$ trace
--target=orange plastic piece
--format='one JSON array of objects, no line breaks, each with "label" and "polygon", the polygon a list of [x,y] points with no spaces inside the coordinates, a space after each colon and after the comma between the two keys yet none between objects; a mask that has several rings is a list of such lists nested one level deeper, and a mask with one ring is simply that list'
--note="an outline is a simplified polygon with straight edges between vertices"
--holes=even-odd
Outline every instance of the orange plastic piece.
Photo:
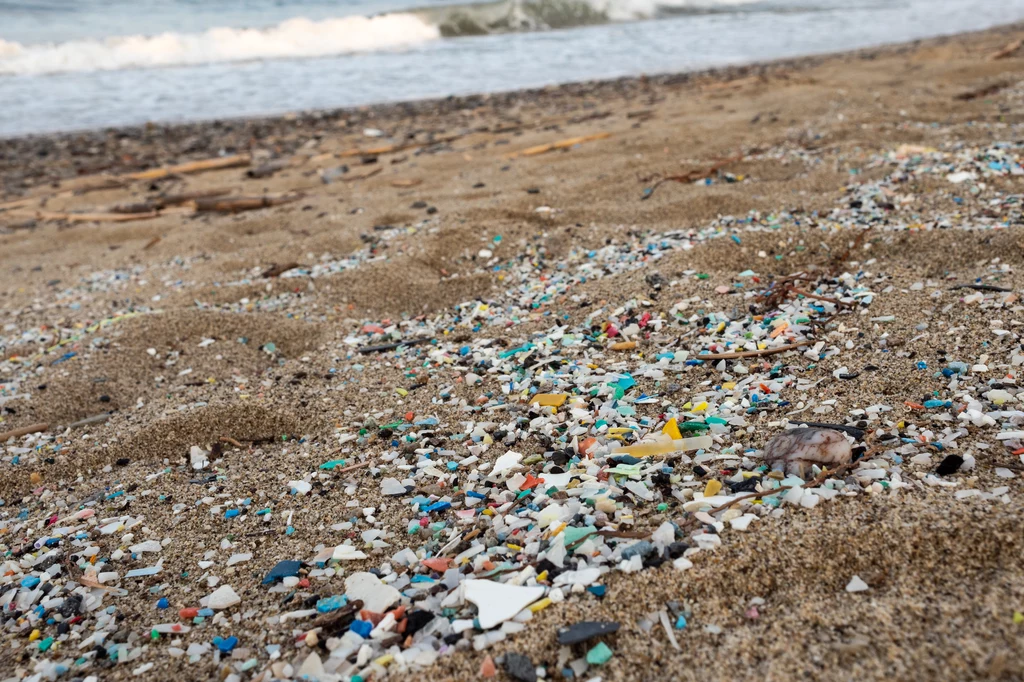
[{"label": "orange plastic piece", "polygon": [[527,490],[535,487],[543,482],[542,479],[534,477],[532,474],[528,474],[526,479],[520,487],[520,490]]},{"label": "orange plastic piece", "polygon": [[480,677],[487,679],[495,676],[497,671],[493,660],[489,655],[482,661],[479,672]]},{"label": "orange plastic piece", "polygon": [[433,558],[420,560],[420,564],[435,572],[442,573],[450,568],[450,563],[449,559],[437,557]]},{"label": "orange plastic piece", "polygon": [[370,622],[376,627],[384,617],[384,614],[378,613],[364,609],[359,611],[359,619]]}]

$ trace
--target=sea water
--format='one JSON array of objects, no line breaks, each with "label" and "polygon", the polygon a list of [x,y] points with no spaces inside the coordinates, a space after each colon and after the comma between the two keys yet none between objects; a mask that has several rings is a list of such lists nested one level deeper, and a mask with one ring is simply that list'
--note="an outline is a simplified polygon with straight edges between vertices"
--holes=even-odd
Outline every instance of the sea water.
[{"label": "sea water", "polygon": [[608,77],[669,72],[842,50],[978,29],[1024,19],[1024,0],[507,0],[469,4],[435,0],[0,0],[0,136],[144,123],[223,118],[505,90]]}]

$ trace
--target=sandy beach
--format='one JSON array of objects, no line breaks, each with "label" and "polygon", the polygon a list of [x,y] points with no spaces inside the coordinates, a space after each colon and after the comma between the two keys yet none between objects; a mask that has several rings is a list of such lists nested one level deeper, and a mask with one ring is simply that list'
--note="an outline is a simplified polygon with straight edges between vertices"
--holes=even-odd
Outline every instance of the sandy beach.
[{"label": "sandy beach", "polygon": [[[1024,26],[907,44],[704,72],[558,86],[540,90],[316,113],[0,140],[0,433],[37,426],[0,444],[0,679],[290,679],[307,663],[319,679],[477,679],[488,655],[506,680],[507,653],[526,654],[547,680],[557,680],[596,643],[560,647],[557,629],[581,621],[617,621],[620,631],[603,639],[614,655],[574,677],[607,680],[951,680],[1024,678],[1024,467],[1020,380],[1024,242],[1021,237]],[[438,606],[445,589],[430,569],[391,558],[404,547],[449,559],[482,541],[490,563],[454,563],[464,576],[508,578],[551,589],[537,559],[556,533],[536,519],[547,505],[573,500],[571,486],[535,487],[520,537],[491,527],[520,493],[486,468],[510,450],[523,455],[517,475],[586,471],[580,484],[606,482],[613,510],[593,524],[605,533],[579,565],[600,565],[604,595],[570,587],[499,642],[474,649],[474,627],[461,635],[433,622],[437,659],[403,660],[415,637],[397,629],[339,657],[341,632],[326,610],[280,620],[346,591],[345,577],[374,568],[385,581],[423,575],[394,621],[420,607],[443,620],[474,619],[474,605]],[[812,502],[731,501],[706,519],[712,505],[683,507],[761,466],[760,450],[789,420],[854,426],[859,463],[820,484]],[[617,438],[594,420],[612,398],[594,377],[607,372],[636,378],[611,386],[625,445],[662,432],[669,417],[696,422],[714,439],[707,456],[675,454],[671,470],[611,471]],[[622,551],[674,522],[692,568],[663,553],[638,571],[621,570]],[[241,602],[206,618],[178,614],[228,584]],[[272,592],[263,576],[285,559],[304,562],[298,583]],[[565,461],[577,421],[599,449]],[[73,593],[97,599],[92,610],[52,619],[62,606]],[[348,543],[366,558],[316,562],[325,549]],[[412,481],[405,497],[381,495],[387,478]],[[492,513],[469,514],[469,489],[481,491]],[[553,408],[537,407],[533,393],[569,395]],[[491,421],[478,458],[469,433]],[[734,511],[758,517],[745,531],[733,528]],[[950,473],[935,473],[949,454],[963,459]],[[592,527],[582,512],[563,520],[567,527]],[[152,634],[163,623],[188,624],[191,630]],[[701,362],[699,354],[753,353]],[[159,574],[126,577],[159,561]],[[856,575],[869,589],[848,591]],[[189,644],[207,648],[190,661]]]}]

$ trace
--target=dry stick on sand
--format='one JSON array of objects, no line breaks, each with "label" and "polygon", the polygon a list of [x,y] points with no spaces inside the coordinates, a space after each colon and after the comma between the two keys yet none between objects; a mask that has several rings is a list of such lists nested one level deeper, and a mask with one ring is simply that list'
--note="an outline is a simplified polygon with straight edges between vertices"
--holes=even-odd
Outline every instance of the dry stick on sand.
[{"label": "dry stick on sand", "polygon": [[49,423],[38,423],[0,433],[0,443],[6,442],[9,438],[15,438],[27,435],[46,431],[49,427]]},{"label": "dry stick on sand", "polygon": [[[18,200],[0,203],[0,211],[21,207],[36,201],[42,201],[57,196],[76,193],[82,194],[89,191],[122,187],[132,181],[160,179],[174,175],[188,174],[233,167],[248,166],[251,162],[251,157],[246,154],[226,157],[220,157],[153,169],[118,176],[106,175],[90,176],[75,178],[62,182],[62,186],[58,191]],[[108,221],[116,219],[110,218],[100,218]]]},{"label": "dry stick on sand", "polygon": [[[727,502],[706,512],[710,517],[717,513],[724,511],[733,505],[744,500],[757,499],[764,497],[769,496],[791,489],[794,486],[781,486],[779,487],[734,498]],[[800,487],[809,488],[817,487],[829,478],[837,476],[843,473],[853,466],[854,462],[850,462],[830,471],[827,470],[807,484]]]},{"label": "dry stick on sand", "polygon": [[244,449],[245,447],[242,443],[230,437],[226,436],[222,436],[218,438],[219,442],[227,443],[235,447],[240,449]]},{"label": "dry stick on sand", "polygon": [[130,180],[152,180],[164,178],[173,175],[177,175],[244,166],[248,166],[251,162],[251,156],[246,154],[223,157],[219,157],[152,169],[122,176]]},{"label": "dry stick on sand", "polygon": [[995,94],[1008,87],[1011,83],[1003,81],[978,88],[955,95],[953,99],[961,101],[969,101]]},{"label": "dry stick on sand", "polygon": [[232,213],[250,210],[254,210],[286,204],[302,199],[305,195],[299,194],[274,197],[267,196],[259,197],[238,197],[199,199],[195,201],[195,212],[213,212]]},{"label": "dry stick on sand", "polygon": [[115,206],[110,211],[118,213],[134,213],[161,210],[168,207],[184,205],[197,200],[223,196],[229,194],[231,190],[226,188],[215,189],[169,195],[161,195],[139,203]]},{"label": "dry stick on sand", "polygon": [[1024,44],[1024,39],[1017,39],[1009,43],[1001,49],[989,55],[988,59],[992,61],[1003,59],[1011,56],[1019,50]]},{"label": "dry stick on sand", "polygon": [[423,142],[418,141],[400,144],[393,144],[372,148],[354,148],[340,152],[334,156],[337,158],[343,158],[361,156],[373,156],[407,150],[415,148],[432,146],[438,144],[442,144],[454,141],[465,135],[458,134],[435,139],[431,141]]},{"label": "dry stick on sand", "polygon": [[344,473],[362,468],[373,464],[373,460],[369,460],[362,462],[335,470],[335,473]]},{"label": "dry stick on sand", "polygon": [[741,153],[737,155],[716,161],[713,165],[706,169],[690,171],[680,175],[664,177],[656,182],[653,186],[646,190],[641,200],[648,200],[660,186],[667,182],[689,183],[709,177],[729,164],[743,160],[744,154]]},{"label": "dry stick on sand", "polygon": [[734,359],[772,355],[792,350],[815,343],[814,339],[799,342],[777,347],[753,351],[731,352],[716,354],[702,354],[696,355],[691,359],[702,360],[719,360]]},{"label": "dry stick on sand", "polygon": [[159,213],[155,211],[134,213],[87,213],[57,212],[34,210],[14,210],[12,215],[23,215],[41,220],[46,220],[76,222],[127,222],[158,217]]},{"label": "dry stick on sand", "polygon": [[271,278],[278,277],[284,273],[296,268],[302,267],[298,262],[290,262],[283,264],[273,264],[260,275],[264,278]]},{"label": "dry stick on sand", "polygon": [[550,143],[534,146],[521,151],[509,154],[507,158],[513,158],[517,156],[533,156],[542,154],[551,151],[570,148],[576,145],[609,138],[612,134],[609,132],[603,132],[590,135],[574,137]]}]

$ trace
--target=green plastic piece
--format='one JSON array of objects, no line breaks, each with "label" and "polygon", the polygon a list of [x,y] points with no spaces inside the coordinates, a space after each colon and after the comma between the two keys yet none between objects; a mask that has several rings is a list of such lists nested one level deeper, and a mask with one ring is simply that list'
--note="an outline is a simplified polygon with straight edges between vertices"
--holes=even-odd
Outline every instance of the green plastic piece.
[{"label": "green plastic piece", "polygon": [[593,665],[602,665],[612,658],[613,652],[604,642],[600,642],[587,652],[586,659],[588,664]]}]

